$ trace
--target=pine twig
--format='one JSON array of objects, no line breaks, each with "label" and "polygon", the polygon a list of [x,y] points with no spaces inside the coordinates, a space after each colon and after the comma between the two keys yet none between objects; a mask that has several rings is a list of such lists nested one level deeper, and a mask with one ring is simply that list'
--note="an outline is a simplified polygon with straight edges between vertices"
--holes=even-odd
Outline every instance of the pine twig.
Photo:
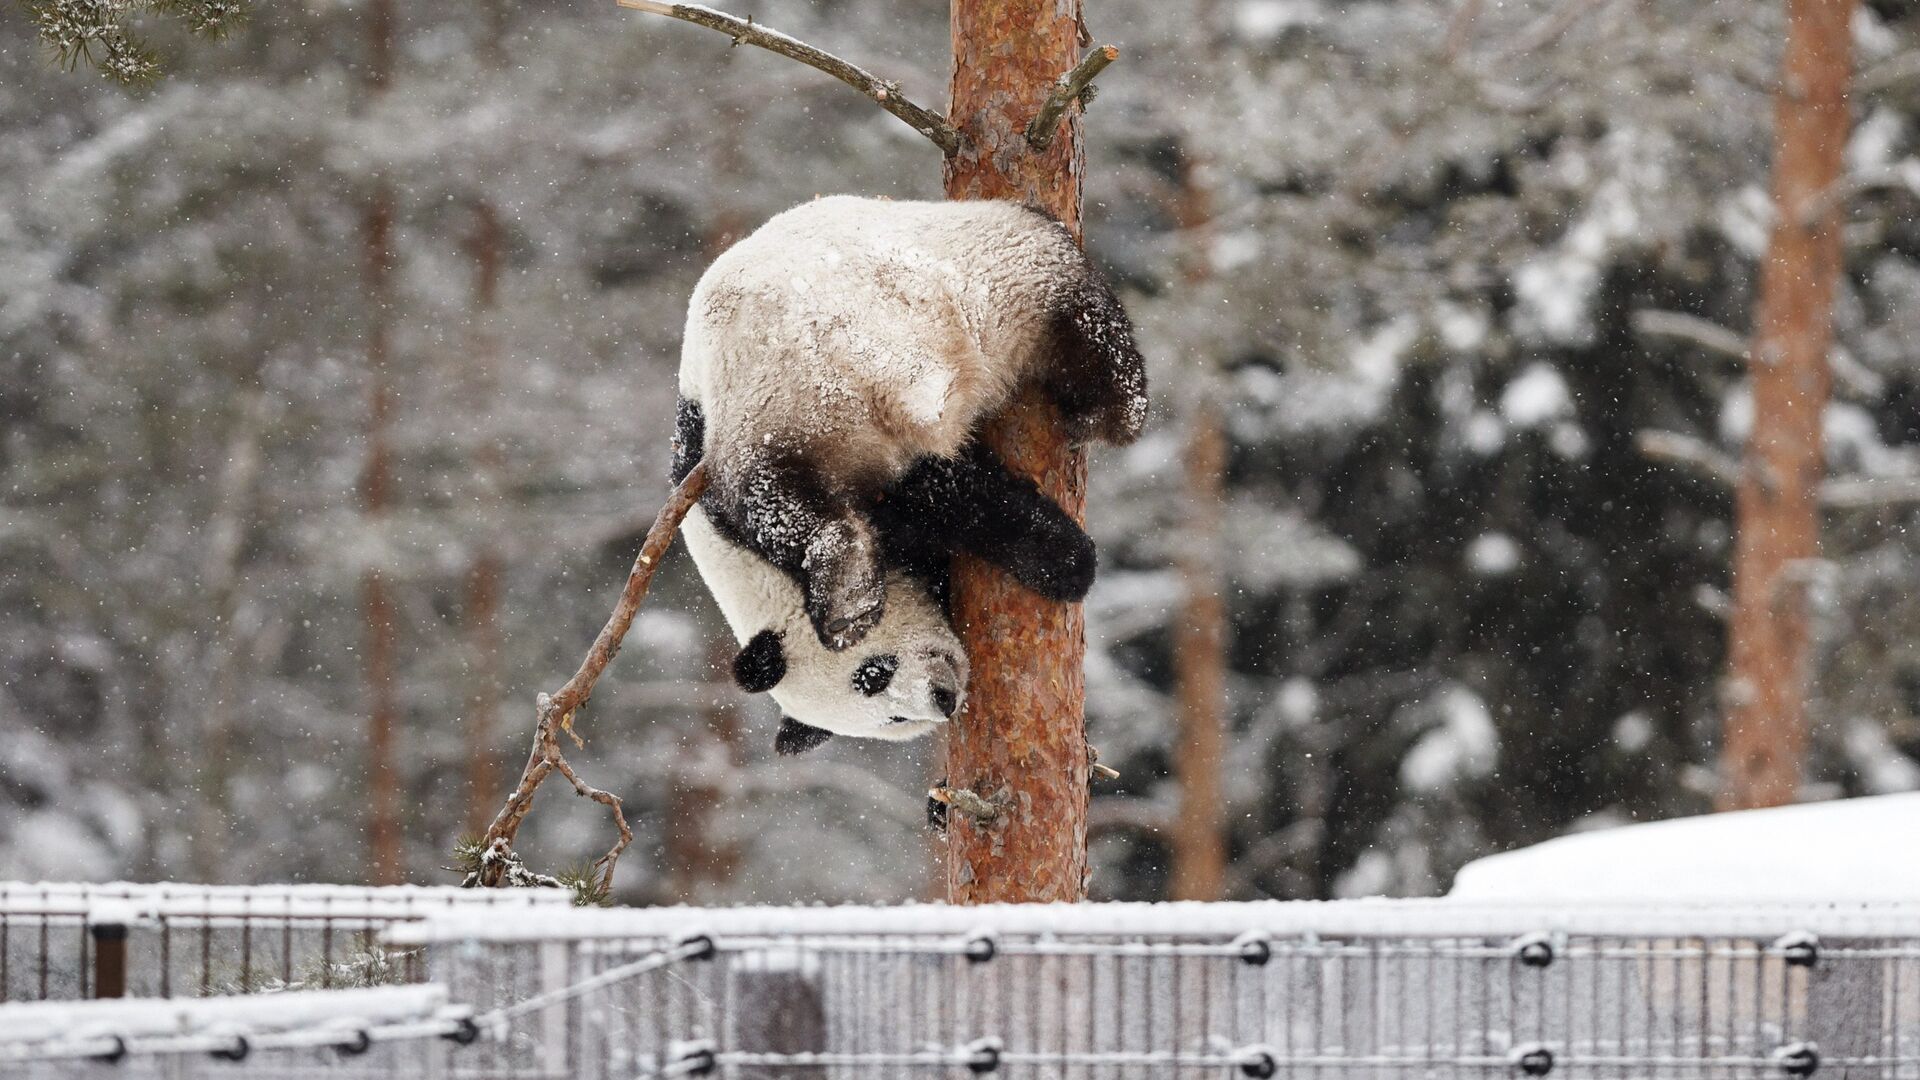
[{"label": "pine twig", "polygon": [[620,835],[613,847],[592,865],[590,886],[601,892],[610,891],[616,863],[634,836],[625,819],[620,798],[584,782],[563,757],[558,736],[563,732],[580,744],[571,727],[578,711],[585,707],[600,676],[617,653],[649,589],[651,581],[682,522],[706,490],[708,479],[706,464],[696,464],[668,498],[650,528],[614,610],[574,675],[557,692],[537,696],[534,743],[520,780],[478,844],[479,864],[462,883],[468,886],[497,887],[514,861],[512,843],[531,806],[536,789],[552,772],[559,771],[580,796],[609,807]]},{"label": "pine twig", "polygon": [[934,143],[948,156],[957,153],[963,143],[963,135],[942,117],[906,99],[895,82],[883,80],[849,62],[785,34],[704,5],[645,0],[617,0],[622,7],[673,18],[712,29],[731,37],[735,44],[748,44],[782,55],[833,76],[858,91]]},{"label": "pine twig", "polygon": [[1119,57],[1119,49],[1111,44],[1090,51],[1072,70],[1060,76],[1025,131],[1025,139],[1036,152],[1046,150],[1056,136],[1060,121],[1075,100],[1091,99],[1093,81],[1102,71]]}]

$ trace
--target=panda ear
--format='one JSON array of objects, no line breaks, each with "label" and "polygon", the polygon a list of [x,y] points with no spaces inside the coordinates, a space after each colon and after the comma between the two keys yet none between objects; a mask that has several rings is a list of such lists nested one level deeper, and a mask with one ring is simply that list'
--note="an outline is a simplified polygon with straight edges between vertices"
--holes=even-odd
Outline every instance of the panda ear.
[{"label": "panda ear", "polygon": [[768,691],[778,684],[785,675],[787,667],[779,633],[771,629],[763,629],[747,642],[732,661],[732,673],[737,685],[747,693],[760,693]]},{"label": "panda ear", "polygon": [[830,732],[800,722],[784,715],[775,739],[775,748],[777,753],[784,756],[800,755],[816,748],[832,737]]}]

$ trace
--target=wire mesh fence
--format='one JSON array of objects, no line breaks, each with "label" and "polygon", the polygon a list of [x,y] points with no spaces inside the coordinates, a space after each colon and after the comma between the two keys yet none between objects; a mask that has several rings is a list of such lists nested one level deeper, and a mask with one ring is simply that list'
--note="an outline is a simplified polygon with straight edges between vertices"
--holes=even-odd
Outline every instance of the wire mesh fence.
[{"label": "wire mesh fence", "polygon": [[573,912],[530,931],[454,918],[397,929],[391,937],[429,947],[431,976],[481,1011],[529,1003],[452,1061],[461,1077],[627,1077],[702,1075],[747,1078],[1001,1075],[1040,1078],[1300,1076],[1920,1077],[1920,908],[1699,909],[1578,911],[1473,907],[1437,902],[948,909]]},{"label": "wire mesh fence", "polygon": [[[393,924],[463,908],[500,912],[527,908],[558,909],[571,904],[568,890],[470,890],[446,887],[253,886],[27,883],[0,882],[0,1002],[75,1000],[103,995],[153,997],[206,996],[305,986],[329,988],[417,982],[425,975],[419,951],[382,946],[379,933]],[[119,985],[100,985],[103,961],[119,960]]]},{"label": "wire mesh fence", "polygon": [[10,1077],[443,1075],[461,1080],[706,1076],[761,1080],[1002,1076],[1062,1080],[1303,1076],[1331,1080],[1420,1077],[1920,1077],[1920,905],[1666,908],[1488,906],[1441,900],[1282,904],[1070,905],[984,908],[543,910],[467,909],[390,925],[380,946],[416,956],[431,984],[377,989],[282,991],[207,1000],[0,1004],[0,1073]]}]

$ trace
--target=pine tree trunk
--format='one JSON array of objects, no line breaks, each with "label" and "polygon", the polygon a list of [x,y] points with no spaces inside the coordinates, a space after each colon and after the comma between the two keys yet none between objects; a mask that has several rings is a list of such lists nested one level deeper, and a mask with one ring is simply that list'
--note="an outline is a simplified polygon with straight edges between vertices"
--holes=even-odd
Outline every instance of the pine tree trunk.
[{"label": "pine tree trunk", "polygon": [[[399,816],[399,783],[394,746],[398,715],[394,688],[395,611],[384,576],[376,567],[363,574],[362,595],[366,673],[370,701],[368,743],[369,881],[388,885],[402,880],[404,864]],[[388,429],[393,397],[388,367],[391,286],[393,194],[385,177],[376,177],[364,214],[362,229],[364,285],[368,325],[366,350],[369,373],[368,452],[361,479],[362,508],[368,523],[379,524],[390,504]],[[393,0],[376,0],[369,14],[368,59],[365,75],[370,102],[378,100],[390,83],[394,17]]]},{"label": "pine tree trunk", "polygon": [[[496,524],[488,520],[479,529],[480,543],[467,571],[465,607],[470,689],[463,737],[469,797],[465,828],[476,835],[485,831],[498,808],[497,797],[505,766],[494,745],[494,723],[502,691],[498,605],[502,565],[491,534]],[[491,410],[499,348],[495,333],[501,260],[501,226],[493,205],[483,198],[474,204],[474,229],[469,247],[474,260],[472,307],[476,331],[473,355],[468,358],[473,415],[486,416]],[[484,439],[476,449],[474,465],[484,513],[498,512],[505,465],[494,441]]]},{"label": "pine tree trunk", "polygon": [[[1183,609],[1175,630],[1175,676],[1180,728],[1173,764],[1180,791],[1180,806],[1172,837],[1171,899],[1218,901],[1226,892],[1227,841],[1224,802],[1221,787],[1226,729],[1227,618],[1223,567],[1224,483],[1228,448],[1219,404],[1215,358],[1203,352],[1194,359],[1201,369],[1193,374],[1195,392],[1186,414],[1188,433],[1184,464],[1187,510],[1179,561],[1184,590]],[[1175,217],[1188,239],[1183,277],[1190,287],[1205,283],[1211,272],[1207,241],[1212,204],[1189,145],[1186,149]]]},{"label": "pine tree trunk", "polygon": [[1175,669],[1181,731],[1173,765],[1180,789],[1180,809],[1173,833],[1172,900],[1218,900],[1224,896],[1226,871],[1226,825],[1221,783],[1225,739],[1226,615],[1220,559],[1226,441],[1217,404],[1205,396],[1191,408],[1185,466],[1189,518],[1180,563],[1185,592],[1182,615],[1176,628]]},{"label": "pine tree trunk", "polygon": [[[683,741],[669,776],[665,822],[665,860],[668,873],[668,901],[693,904],[707,898],[710,886],[725,884],[733,877],[742,855],[737,844],[723,841],[717,818],[726,801],[726,779],[743,765],[743,744],[738,709],[723,688],[706,711],[704,727],[689,734]],[[724,633],[713,642],[712,663],[715,672],[726,671],[735,650],[731,636]]]},{"label": "pine tree trunk", "polygon": [[1841,264],[1840,205],[1821,205],[1842,171],[1842,153],[1849,133],[1850,29],[1854,0],[1788,0],[1789,35],[1775,107],[1774,225],[1760,286],[1751,372],[1755,416],[1738,493],[1732,633],[1727,708],[1722,753],[1722,809],[1780,805],[1797,797],[1806,749],[1808,622],[1805,569],[1818,552],[1818,490],[1823,474],[1821,419],[1831,386],[1827,359],[1832,340],[1832,303]]},{"label": "pine tree trunk", "polygon": [[[977,560],[961,558],[954,569],[954,620],[969,653],[972,673],[967,706],[948,731],[947,782],[1006,803],[998,818],[984,824],[957,813],[949,817],[948,898],[956,903],[1080,900],[1086,895],[1086,829],[1089,765],[1084,722],[1084,623],[1081,607],[1044,600]],[[950,120],[969,139],[962,151],[946,160],[946,194],[953,199],[1013,198],[1047,209],[1078,236],[1083,162],[1077,110],[1069,110],[1066,133],[1039,154],[1028,148],[1023,132],[1053,81],[1079,59],[1080,0],[951,0],[951,29],[954,57]],[[1014,471],[1035,478],[1043,490],[1077,519],[1085,515],[1085,454],[1067,446],[1052,406],[1031,392],[988,426],[984,438]]]},{"label": "pine tree trunk", "polygon": [[469,834],[484,834],[496,811],[505,770],[502,757],[494,748],[494,722],[501,695],[500,660],[501,651],[498,618],[501,560],[489,545],[477,554],[467,570],[465,603],[470,689],[463,735],[466,753],[465,771],[469,796],[465,827]]}]

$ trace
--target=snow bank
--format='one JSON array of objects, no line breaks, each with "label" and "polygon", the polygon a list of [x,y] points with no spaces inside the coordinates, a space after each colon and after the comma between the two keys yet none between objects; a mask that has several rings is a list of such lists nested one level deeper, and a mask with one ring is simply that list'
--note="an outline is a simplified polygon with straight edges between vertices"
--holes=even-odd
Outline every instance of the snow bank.
[{"label": "snow bank", "polygon": [[1791,902],[1864,903],[1920,900],[1920,861],[1912,857],[1913,838],[1920,835],[1920,794],[1898,794],[1662,821],[1572,835],[1473,862],[1460,870],[1449,896],[1457,900],[1599,903],[1640,902],[1786,903]]}]

